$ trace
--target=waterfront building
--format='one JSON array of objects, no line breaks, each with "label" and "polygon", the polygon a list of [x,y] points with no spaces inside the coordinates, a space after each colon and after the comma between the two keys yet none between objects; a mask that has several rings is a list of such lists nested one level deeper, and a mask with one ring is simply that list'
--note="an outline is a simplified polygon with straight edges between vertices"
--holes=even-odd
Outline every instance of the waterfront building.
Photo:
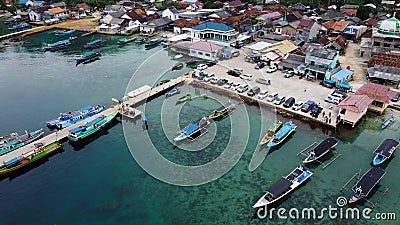
[{"label": "waterfront building", "polygon": [[161,17],[163,18],[154,19],[143,23],[140,27],[140,32],[148,33],[152,33],[162,31],[171,24],[174,22],[169,18],[167,17]]},{"label": "waterfront building", "polygon": [[347,123],[354,127],[359,120],[365,115],[367,111],[369,106],[373,101],[374,100],[370,99],[367,95],[360,95],[354,94],[356,95],[349,95],[348,97],[338,104],[339,109],[340,108],[339,112],[339,116],[342,122]]},{"label": "waterfront building", "polygon": [[207,22],[196,26],[195,26],[192,32],[192,40],[198,41],[198,40],[202,39],[212,41],[223,43],[228,46],[231,42],[235,41],[239,34],[236,30],[231,27],[224,24],[211,22]]},{"label": "waterfront building", "polygon": [[307,49],[305,61],[306,69],[306,74],[307,78],[312,79],[320,79],[318,80],[330,79],[331,75],[335,73],[340,70],[340,66],[338,61],[339,59],[339,52],[334,50],[323,48],[320,46],[311,46]]},{"label": "waterfront building", "polygon": [[379,113],[382,114],[387,107],[391,100],[397,93],[389,88],[389,87],[384,85],[373,83],[367,83],[362,86],[357,90],[356,94],[361,95],[366,95],[373,100],[371,104],[369,105],[368,109]]},{"label": "waterfront building", "polygon": [[51,8],[50,6],[35,6],[37,7],[32,7],[29,9],[28,10],[29,20],[32,21],[38,21],[42,20],[42,16],[44,12]]},{"label": "waterfront building", "polygon": [[218,60],[218,57],[224,48],[224,46],[218,45],[212,42],[208,41],[198,41],[188,46],[189,50],[189,56],[207,60],[216,61]]},{"label": "waterfront building", "polygon": [[371,81],[376,82],[383,84],[387,84],[392,85],[396,88],[399,88],[400,78],[400,68],[386,66],[380,65],[376,65],[372,67],[369,67],[367,70],[368,77]]},{"label": "waterfront building", "polygon": [[50,13],[50,14],[52,18],[49,19],[62,19],[67,16],[65,9],[59,8],[61,7],[55,7],[57,8],[52,8],[47,11]]},{"label": "waterfront building", "polygon": [[179,11],[174,7],[170,7],[166,9],[162,12],[162,17],[167,17],[172,20],[175,20],[179,18]]}]

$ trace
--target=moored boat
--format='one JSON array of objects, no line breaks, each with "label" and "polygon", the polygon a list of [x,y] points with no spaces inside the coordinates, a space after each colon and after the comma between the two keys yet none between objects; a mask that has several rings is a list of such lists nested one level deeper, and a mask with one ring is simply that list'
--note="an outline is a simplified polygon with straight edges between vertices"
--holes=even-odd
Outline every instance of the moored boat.
[{"label": "moored boat", "polygon": [[314,148],[308,152],[308,156],[306,158],[303,162],[305,164],[311,163],[318,160],[326,154],[337,145],[338,141],[337,139],[329,137],[330,138],[327,138],[321,142]]},{"label": "moored boat", "polygon": [[198,121],[194,123],[191,123],[180,131],[180,135],[173,140],[176,142],[177,142],[187,139],[193,140],[192,141],[196,139],[202,135],[207,132],[206,128],[210,123],[209,119],[206,117],[204,117]]},{"label": "moored boat", "polygon": [[177,70],[183,68],[184,64],[183,66],[183,63],[179,63],[175,64],[172,68],[172,70]]},{"label": "moored boat", "polygon": [[288,175],[284,177],[279,180],[269,188],[265,194],[253,205],[253,208],[259,208],[268,205],[277,201],[287,195],[313,175],[313,173],[304,166],[301,165],[296,168]]},{"label": "moored boat", "polygon": [[92,41],[85,44],[84,47],[85,48],[96,48],[102,46],[104,44],[105,40],[101,39],[97,39],[97,40]]},{"label": "moored boat", "polygon": [[191,94],[187,94],[181,97],[176,100],[177,103],[181,103],[186,101],[191,100]]},{"label": "moored boat", "polygon": [[17,25],[16,25],[12,27],[9,27],[8,29],[13,31],[16,30],[20,30],[30,27],[30,24],[26,23],[22,23]]},{"label": "moored boat", "polygon": [[70,35],[76,32],[75,31],[73,28],[72,30],[64,31],[66,30],[62,31],[59,31],[54,34],[57,36],[63,36]]},{"label": "moored boat", "polygon": [[268,143],[268,142],[272,140],[274,134],[276,134],[281,128],[283,124],[283,122],[279,121],[274,121],[274,122],[269,128],[267,132],[263,137],[260,142],[259,145],[263,145]]},{"label": "moored boat", "polygon": [[118,112],[117,111],[107,116],[101,115],[93,120],[88,122],[84,125],[73,129],[69,131],[68,139],[71,141],[78,141],[91,135],[98,131],[105,126],[114,119]]},{"label": "moored boat", "polygon": [[22,154],[6,162],[3,162],[3,165],[0,166],[0,175],[4,175],[11,172],[15,171],[32,163],[33,162],[45,157],[58,150],[62,148],[62,144],[58,142],[54,142],[46,146],[41,146],[28,152]]},{"label": "moored boat", "polygon": [[376,154],[373,160],[373,165],[376,166],[381,164],[391,157],[391,156],[399,145],[399,142],[393,139],[386,139],[375,149],[374,153]]},{"label": "moored boat", "polygon": [[90,51],[83,54],[80,58],[76,59],[76,65],[97,59],[101,56],[101,52],[98,50],[96,51]]},{"label": "moored boat", "polygon": [[229,102],[224,105],[214,110],[212,114],[208,116],[208,118],[214,120],[222,118],[224,118],[232,113],[236,105],[230,102]]},{"label": "moored boat", "polygon": [[129,38],[122,38],[118,39],[118,40],[117,44],[121,44],[119,45],[130,43],[128,42],[132,42],[138,39],[136,38],[138,37],[135,37],[131,38],[127,39]]},{"label": "moored boat", "polygon": [[149,41],[145,44],[145,48],[150,48],[155,46],[161,43],[162,41],[162,39],[153,39]]},{"label": "moored boat", "polygon": [[180,92],[181,91],[177,88],[176,88],[174,89],[173,89],[167,92],[165,96],[168,97],[172,96],[176,94],[179,94]]},{"label": "moored boat", "polygon": [[104,110],[104,106],[98,105],[96,106],[88,106],[84,107],[79,110],[74,111],[66,113],[60,113],[59,117],[55,119],[47,121],[46,123],[49,128],[55,128],[62,129],[67,127],[80,121],[96,114],[99,113]]},{"label": "moored boat", "polygon": [[43,136],[44,132],[43,129],[38,129],[38,130],[30,132],[26,131],[24,135],[21,136],[16,133],[12,133],[2,137],[0,137],[0,155],[2,155],[12,151],[28,144],[34,141],[39,139]]},{"label": "moored boat", "polygon": [[149,41],[150,40],[146,37],[142,37],[137,39],[136,38],[135,43],[139,44],[143,44]]},{"label": "moored boat", "polygon": [[177,54],[179,55],[174,56],[174,59],[179,59],[183,57],[183,55],[181,54]]},{"label": "moored boat", "polygon": [[386,121],[385,120],[381,126],[382,129],[384,129],[392,124],[395,120],[395,116],[393,115],[391,115]]},{"label": "moored boat", "polygon": [[297,127],[292,121],[288,121],[290,122],[286,122],[280,130],[275,134],[273,136],[272,140],[268,142],[267,147],[270,149],[281,144]]},{"label": "moored boat", "polygon": [[363,198],[368,196],[368,195],[372,190],[379,182],[383,177],[385,175],[385,171],[382,169],[378,167],[371,167],[362,177],[352,188],[353,194],[349,201],[349,203],[354,203],[359,200]]},{"label": "moored boat", "polygon": [[193,59],[188,61],[187,60],[186,65],[191,65],[197,63],[197,60]]},{"label": "moored boat", "polygon": [[66,48],[70,45],[71,45],[71,43],[69,39],[67,39],[65,40],[59,41],[54,43],[48,44],[45,48],[44,46],[44,51],[53,51]]}]

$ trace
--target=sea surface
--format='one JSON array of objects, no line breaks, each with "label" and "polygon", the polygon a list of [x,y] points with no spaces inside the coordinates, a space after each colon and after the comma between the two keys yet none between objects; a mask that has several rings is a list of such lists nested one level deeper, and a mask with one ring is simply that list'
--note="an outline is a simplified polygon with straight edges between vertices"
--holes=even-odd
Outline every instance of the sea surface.
[{"label": "sea surface", "polygon": [[[319,212],[322,208],[337,207],[336,199],[341,196],[349,197],[350,193],[339,189],[357,172],[364,173],[370,168],[374,149],[386,138],[399,139],[400,135],[396,127],[380,130],[382,117],[369,115],[354,129],[327,130],[314,125],[295,120],[298,129],[282,146],[270,152],[262,164],[253,173],[248,170],[250,161],[255,151],[259,151],[258,142],[271,123],[277,119],[284,121],[290,120],[275,114],[274,110],[255,105],[242,104],[235,98],[230,98],[219,92],[184,84],[181,88],[181,95],[166,98],[162,95],[137,108],[144,111],[149,122],[149,129],[143,132],[141,120],[127,121],[119,118],[106,129],[81,143],[72,145],[64,141],[63,151],[10,176],[0,179],[0,224],[83,224],[87,225],[110,224],[303,224],[382,224],[377,220],[335,218],[331,220],[326,213],[323,219],[280,219],[276,216],[262,220],[254,218],[255,212],[252,206],[274,182],[290,173],[305,158],[296,154],[314,142],[318,142],[331,135],[340,139],[334,153],[324,158],[327,163],[341,153],[339,158],[323,170],[323,165],[310,165],[314,174],[308,182],[277,203],[274,207],[289,210],[294,207],[300,210],[313,207]],[[122,98],[126,92],[146,84],[153,86],[160,80],[176,77],[189,70],[171,71],[171,67],[176,63],[171,52],[164,50],[159,46],[149,50],[133,43],[121,46],[115,44],[119,37],[95,35],[76,39],[68,49],[55,52],[41,52],[43,45],[60,40],[50,31],[27,37],[22,43],[3,46],[0,42],[0,95],[3,99],[0,114],[0,135],[45,127],[45,121],[55,117],[60,113],[95,104],[112,105],[111,97]],[[383,166],[387,174],[368,198],[372,202],[380,201],[370,214],[393,212],[399,217],[400,181],[397,173],[400,169],[400,160],[396,156]],[[208,132],[193,142],[189,141],[175,145],[172,140],[183,127],[209,114],[216,108],[229,101],[238,105],[236,109],[229,117],[211,124]],[[88,64],[75,65],[75,58],[84,53],[83,44],[101,37],[106,40],[101,59]],[[189,92],[194,99],[186,103],[176,104],[176,98]],[[366,202],[362,201],[352,206],[361,210],[371,206]],[[212,169],[195,170],[218,161]],[[387,224],[399,224],[399,219],[383,222]],[[183,171],[177,164],[196,169]],[[387,194],[380,198],[387,187]]]}]

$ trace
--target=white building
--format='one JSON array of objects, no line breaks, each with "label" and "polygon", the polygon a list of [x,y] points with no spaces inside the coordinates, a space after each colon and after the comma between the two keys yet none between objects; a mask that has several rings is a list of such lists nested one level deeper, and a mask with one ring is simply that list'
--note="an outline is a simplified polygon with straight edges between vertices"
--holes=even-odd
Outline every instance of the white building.
[{"label": "white building", "polygon": [[167,17],[171,19],[171,20],[175,20],[179,18],[179,12],[175,7],[171,7],[166,9],[162,12],[162,17]]},{"label": "white building", "polygon": [[218,56],[224,47],[213,43],[214,42],[204,41],[198,41],[188,46],[190,53],[188,54],[192,57],[194,57],[202,59],[214,61],[218,60]]},{"label": "white building", "polygon": [[226,44],[225,45],[235,41],[239,34],[235,29],[224,24],[209,22],[207,22],[194,27],[192,34],[192,40],[198,40],[202,39],[219,42],[220,43],[224,42]]}]

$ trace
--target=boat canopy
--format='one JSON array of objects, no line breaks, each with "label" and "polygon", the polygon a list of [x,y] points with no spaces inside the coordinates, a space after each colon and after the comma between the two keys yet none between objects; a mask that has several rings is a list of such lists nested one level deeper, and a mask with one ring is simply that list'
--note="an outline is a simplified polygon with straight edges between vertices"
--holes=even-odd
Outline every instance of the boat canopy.
[{"label": "boat canopy", "polygon": [[224,105],[216,109],[215,111],[220,112],[221,112],[229,108],[229,107],[233,104],[229,102]]},{"label": "boat canopy", "polygon": [[332,80],[329,79],[325,79],[324,81],[325,83],[334,85],[336,82]]},{"label": "boat canopy", "polygon": [[285,178],[281,178],[281,179],[271,186],[267,191],[273,195],[276,198],[281,195],[289,189],[289,188],[292,184],[292,182]]},{"label": "boat canopy", "polygon": [[285,123],[283,127],[274,135],[274,139],[280,140],[281,139],[293,128],[294,124],[289,122]]},{"label": "boat canopy", "polygon": [[345,82],[341,82],[343,83],[338,84],[338,87],[345,89],[351,89],[352,87],[352,86]]},{"label": "boat canopy", "polygon": [[76,133],[84,130],[88,127],[85,125],[81,126],[80,126],[76,128],[70,130],[70,133]]},{"label": "boat canopy", "polygon": [[336,145],[338,141],[334,138],[328,138],[323,141],[311,151],[315,153],[315,157],[318,157],[324,153],[335,145]]},{"label": "boat canopy", "polygon": [[19,161],[19,157],[16,157],[10,160],[5,163],[6,165],[7,166],[12,164],[18,161]]},{"label": "boat canopy", "polygon": [[88,127],[97,123],[103,120],[103,117],[101,116],[93,120],[88,122],[86,125],[87,127],[88,125]]},{"label": "boat canopy", "polygon": [[190,123],[188,126],[183,129],[182,128],[182,133],[187,134],[185,135],[189,135],[191,134],[199,128],[198,124],[196,124]]},{"label": "boat canopy", "polygon": [[268,130],[276,132],[275,131],[282,126],[282,122],[278,121],[275,121],[270,127]]},{"label": "boat canopy", "polygon": [[367,196],[374,187],[381,179],[385,174],[385,171],[382,169],[378,167],[372,167],[368,172],[364,174],[362,178],[359,180],[355,186],[353,186],[354,193],[358,186],[359,187],[362,189],[362,194],[363,192],[364,196]]},{"label": "boat canopy", "polygon": [[83,57],[87,57],[96,53],[94,51],[90,51],[85,53],[81,56]]},{"label": "boat canopy", "polygon": [[48,47],[53,47],[61,45],[69,45],[70,43],[70,42],[68,39],[66,40],[59,41],[48,45],[50,46]]},{"label": "boat canopy", "polygon": [[400,143],[395,140],[391,139],[385,139],[376,149],[374,152],[375,153],[379,153],[387,157],[390,157],[391,153],[389,152],[392,148],[396,148],[398,145]]},{"label": "boat canopy", "polygon": [[102,41],[98,39],[96,40],[95,40],[91,42],[87,43],[90,45],[93,45],[101,42]]}]

